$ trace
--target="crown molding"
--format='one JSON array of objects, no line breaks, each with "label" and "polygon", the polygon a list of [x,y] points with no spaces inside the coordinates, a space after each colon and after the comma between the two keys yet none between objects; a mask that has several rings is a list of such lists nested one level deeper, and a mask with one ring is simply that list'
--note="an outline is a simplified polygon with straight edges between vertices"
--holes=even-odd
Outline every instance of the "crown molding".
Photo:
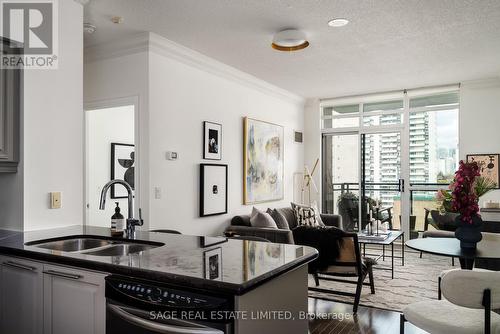
[{"label": "crown molding", "polygon": [[75,2],[81,4],[83,6],[87,5],[88,4],[90,0],[74,0]]},{"label": "crown molding", "polygon": [[98,45],[90,46],[85,48],[85,63],[90,63],[101,60],[119,57],[144,52],[152,52],[167,58],[175,60],[184,64],[243,85],[255,89],[272,96],[278,97],[292,103],[304,105],[305,99],[300,96],[278,87],[256,77],[188,48],[153,33],[146,32],[135,35],[123,40]]},{"label": "crown molding", "polygon": [[475,80],[464,81],[461,83],[461,87],[474,88],[482,88],[495,87],[500,86],[500,76],[496,77],[493,77]]}]

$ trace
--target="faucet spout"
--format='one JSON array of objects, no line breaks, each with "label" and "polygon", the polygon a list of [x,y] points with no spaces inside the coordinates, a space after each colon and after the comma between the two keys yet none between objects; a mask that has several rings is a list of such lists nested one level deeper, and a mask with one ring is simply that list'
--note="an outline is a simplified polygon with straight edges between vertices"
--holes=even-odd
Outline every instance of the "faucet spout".
[{"label": "faucet spout", "polygon": [[123,180],[115,179],[116,180],[112,180],[105,184],[101,192],[99,208],[100,210],[104,210],[105,208],[106,199],[108,190],[111,186],[116,184],[120,184],[125,187],[127,191],[128,203],[128,219],[133,218],[134,211],[133,206],[133,191],[131,187],[127,182]]},{"label": "faucet spout", "polygon": [[126,222],[127,224],[127,234],[129,238],[135,238],[135,226],[142,226],[143,222],[141,212],[140,208],[139,211],[140,216],[138,220],[133,218],[134,213],[133,202],[133,190],[131,186],[127,182],[123,180],[116,179],[112,180],[105,184],[101,192],[99,208],[100,210],[104,210],[106,201],[107,193],[109,189],[112,185],[119,184],[125,187],[127,191],[128,203],[128,218]]}]

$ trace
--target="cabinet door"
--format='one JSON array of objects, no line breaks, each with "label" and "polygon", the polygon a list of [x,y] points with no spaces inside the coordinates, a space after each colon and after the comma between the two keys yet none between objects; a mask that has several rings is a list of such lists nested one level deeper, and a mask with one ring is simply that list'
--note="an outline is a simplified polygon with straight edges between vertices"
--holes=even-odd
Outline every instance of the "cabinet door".
[{"label": "cabinet door", "polygon": [[44,334],[105,334],[105,308],[104,279],[105,275],[98,273],[80,270],[61,266],[45,265],[44,270]]},{"label": "cabinet door", "polygon": [[[22,86],[21,79],[22,71],[18,69],[0,69],[0,172],[16,172],[19,158],[20,126],[20,106]],[[2,44],[2,54],[11,52],[8,46],[9,42],[0,37],[0,41]]]},{"label": "cabinet door", "polygon": [[0,257],[0,333],[42,334],[43,308],[43,264],[13,257]]}]

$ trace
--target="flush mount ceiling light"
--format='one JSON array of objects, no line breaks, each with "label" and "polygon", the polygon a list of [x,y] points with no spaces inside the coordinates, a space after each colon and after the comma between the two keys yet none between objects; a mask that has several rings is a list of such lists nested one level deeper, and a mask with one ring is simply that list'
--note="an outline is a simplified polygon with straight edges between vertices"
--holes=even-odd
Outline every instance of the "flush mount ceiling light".
[{"label": "flush mount ceiling light", "polygon": [[301,31],[294,29],[287,29],[279,32],[274,35],[272,46],[275,49],[281,51],[297,51],[305,48],[309,46],[309,42],[307,41],[305,33]]},{"label": "flush mount ceiling light", "polygon": [[327,22],[330,27],[341,27],[347,25],[349,22],[349,20],[344,18],[335,18]]}]

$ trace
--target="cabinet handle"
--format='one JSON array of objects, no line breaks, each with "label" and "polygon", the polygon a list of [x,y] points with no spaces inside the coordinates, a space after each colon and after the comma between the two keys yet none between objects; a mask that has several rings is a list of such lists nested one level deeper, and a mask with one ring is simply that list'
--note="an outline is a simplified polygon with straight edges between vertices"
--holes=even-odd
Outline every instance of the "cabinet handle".
[{"label": "cabinet handle", "polygon": [[71,279],[77,280],[82,278],[84,276],[75,274],[61,272],[52,270],[49,270],[47,271],[42,272],[49,275],[56,276]]},{"label": "cabinet handle", "polygon": [[10,261],[6,261],[8,262],[4,262],[3,265],[19,269],[30,271],[36,271],[36,268],[34,267],[29,266],[17,263]]}]

